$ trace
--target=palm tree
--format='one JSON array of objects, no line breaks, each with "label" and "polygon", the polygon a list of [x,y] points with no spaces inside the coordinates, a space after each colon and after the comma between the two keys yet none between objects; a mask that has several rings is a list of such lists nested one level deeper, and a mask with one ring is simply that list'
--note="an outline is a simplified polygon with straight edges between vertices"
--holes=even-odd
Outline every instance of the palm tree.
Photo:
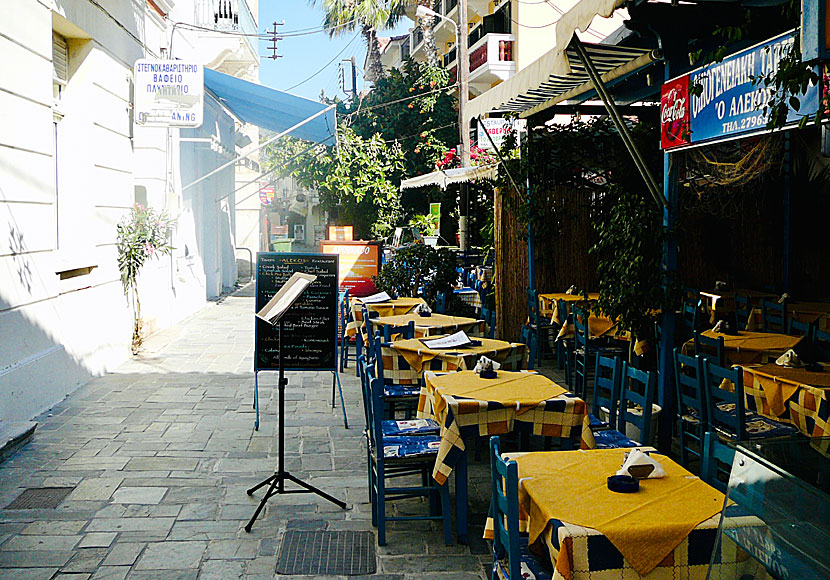
[{"label": "palm tree", "polygon": [[[440,63],[438,57],[437,47],[435,43],[434,27],[437,19],[433,16],[426,16],[419,19],[419,24],[422,30],[423,34],[424,49],[426,53],[428,64],[433,67],[439,67]],[[432,10],[436,0],[416,0],[415,5],[423,5]]]},{"label": "palm tree", "polygon": [[367,80],[375,81],[385,76],[381,61],[381,57],[377,39],[377,31],[393,27],[400,19],[404,13],[404,9],[407,4],[406,0],[308,0],[313,5],[320,5],[325,13],[324,24],[332,38],[355,30],[359,26],[367,46],[368,60],[366,75]]}]

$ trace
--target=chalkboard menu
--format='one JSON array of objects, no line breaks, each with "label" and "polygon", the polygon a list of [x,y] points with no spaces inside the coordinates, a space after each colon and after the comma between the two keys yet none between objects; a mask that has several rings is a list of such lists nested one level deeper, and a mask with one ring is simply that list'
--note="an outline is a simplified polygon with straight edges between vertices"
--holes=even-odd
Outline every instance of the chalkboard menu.
[{"label": "chalkboard menu", "polygon": [[[337,255],[259,252],[257,256],[256,303],[255,311],[259,311],[291,276],[295,272],[304,272],[318,277],[288,310],[284,316],[283,339],[285,370],[336,370],[336,346],[338,279],[338,259]],[[277,370],[279,366],[279,324],[273,326],[255,317],[255,370]]]}]

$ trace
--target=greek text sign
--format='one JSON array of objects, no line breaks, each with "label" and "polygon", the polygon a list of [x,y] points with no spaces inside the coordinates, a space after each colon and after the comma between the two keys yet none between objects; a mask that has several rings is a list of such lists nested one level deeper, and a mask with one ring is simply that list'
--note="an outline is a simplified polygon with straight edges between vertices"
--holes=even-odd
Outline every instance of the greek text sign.
[{"label": "greek text sign", "polygon": [[[661,88],[661,148],[667,149],[735,136],[765,131],[770,113],[763,110],[776,95],[775,89],[755,80],[777,71],[780,61],[788,52],[794,41],[794,32],[789,32],[729,56],[719,63],[713,63],[667,82]],[[814,114],[818,109],[819,91],[817,86],[812,86],[803,94],[797,95],[800,102],[799,111],[789,108],[787,124],[797,124],[804,116]],[[690,95],[690,86],[702,88],[700,95]]]},{"label": "greek text sign", "polygon": [[135,62],[134,73],[134,95],[135,123],[142,126],[155,127],[200,127],[203,121],[204,90],[203,69],[202,65],[180,61],[140,59]]},{"label": "greek text sign", "polygon": [[[490,141],[491,138],[496,147],[501,147],[506,135],[513,131],[517,131],[517,139],[526,129],[526,120],[522,119],[516,119],[511,123],[509,120],[501,118],[489,118],[480,120],[477,126],[478,133],[477,138],[477,142],[479,147],[486,150],[493,151],[493,146]],[[490,135],[490,139],[486,136],[485,131]]]}]

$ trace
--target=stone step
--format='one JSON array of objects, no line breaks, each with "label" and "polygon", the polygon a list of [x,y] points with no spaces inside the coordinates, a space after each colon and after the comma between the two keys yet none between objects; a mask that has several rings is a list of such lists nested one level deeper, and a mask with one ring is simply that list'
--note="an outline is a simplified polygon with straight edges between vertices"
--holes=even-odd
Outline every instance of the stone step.
[{"label": "stone step", "polygon": [[4,461],[30,440],[38,424],[30,421],[22,422],[14,422],[0,421],[0,464]]}]

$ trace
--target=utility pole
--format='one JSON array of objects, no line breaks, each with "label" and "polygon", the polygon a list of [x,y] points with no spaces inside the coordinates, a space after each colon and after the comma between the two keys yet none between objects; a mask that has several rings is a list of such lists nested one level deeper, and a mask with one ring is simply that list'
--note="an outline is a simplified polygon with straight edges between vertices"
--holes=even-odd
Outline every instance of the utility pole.
[{"label": "utility pole", "polygon": [[284,21],[279,23],[274,21],[272,30],[266,30],[266,33],[271,36],[268,40],[271,44],[266,48],[272,52],[267,58],[274,60],[283,57],[277,54],[277,44],[278,40],[283,40],[278,34],[277,26],[284,26]]},{"label": "utility pole", "polygon": [[[458,5],[457,52],[458,108],[458,119],[460,139],[460,147],[461,167],[470,167],[470,142],[469,127],[465,120],[464,113],[468,99],[469,89],[469,65],[467,0],[459,0]],[[459,221],[460,245],[462,251],[466,253],[469,249],[468,228],[469,200],[469,188],[467,182],[461,182],[460,187],[460,217]]]}]

